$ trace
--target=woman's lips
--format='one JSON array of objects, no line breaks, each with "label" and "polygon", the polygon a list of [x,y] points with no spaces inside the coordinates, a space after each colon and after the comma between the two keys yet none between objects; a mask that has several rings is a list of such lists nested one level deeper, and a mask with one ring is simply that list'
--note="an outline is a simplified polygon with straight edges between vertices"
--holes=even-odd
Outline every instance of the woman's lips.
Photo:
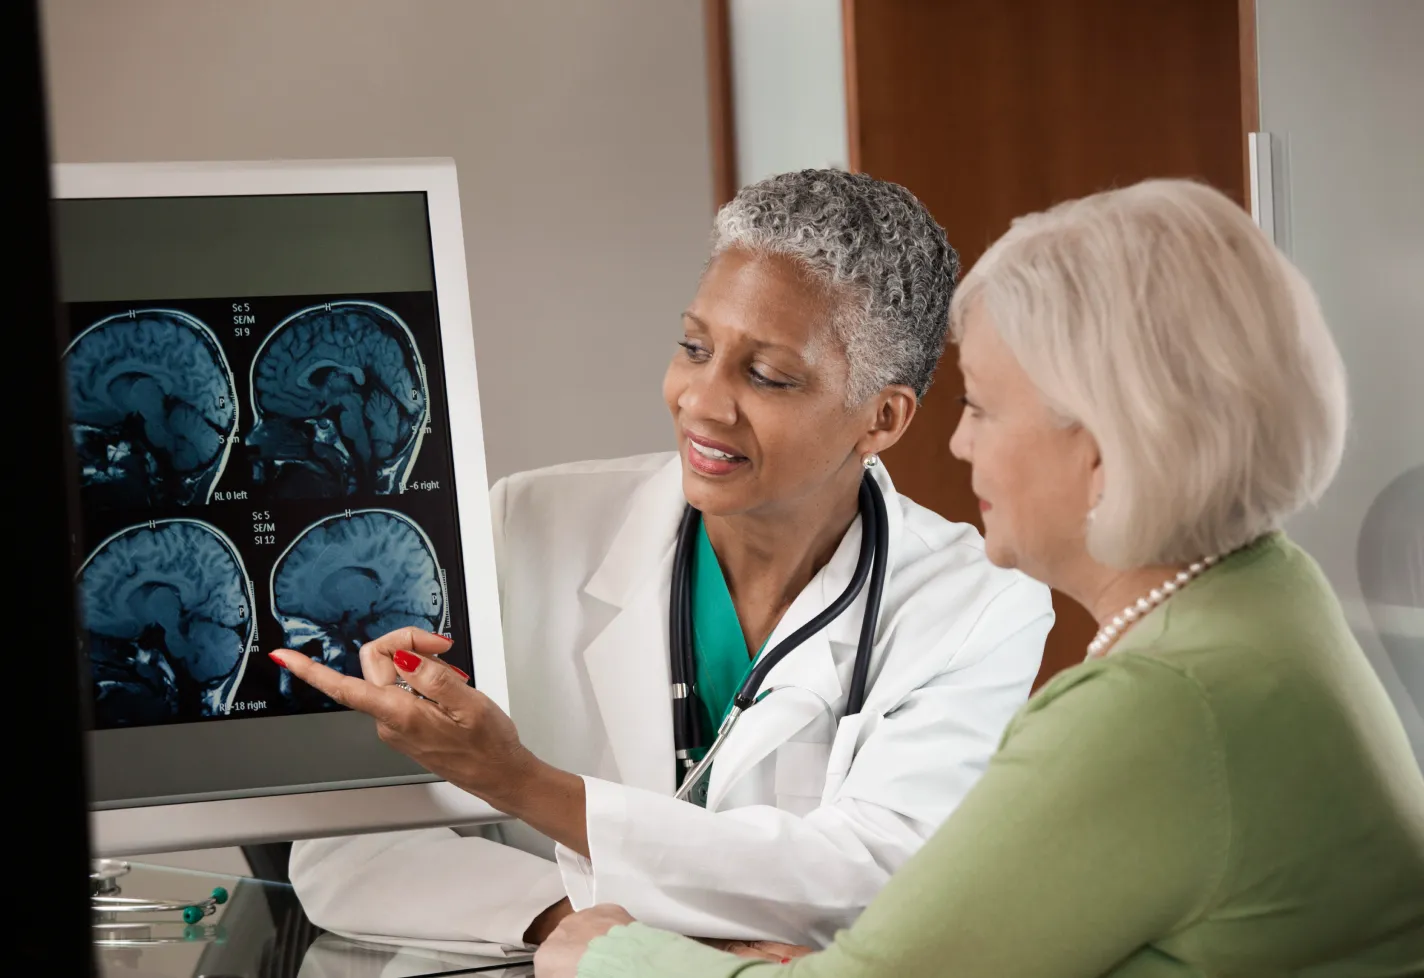
[{"label": "woman's lips", "polygon": [[686,453],[689,465],[696,471],[707,476],[722,476],[732,473],[746,464],[748,460],[744,457],[732,455],[730,449],[719,444],[711,444],[688,435]]},{"label": "woman's lips", "polygon": [[981,512],[986,512],[992,509],[992,505],[985,500],[981,499],[978,502]]},{"label": "woman's lips", "polygon": [[733,446],[715,440],[699,433],[684,431],[685,438],[703,448],[709,450],[714,454],[720,454],[742,458],[740,452]]}]

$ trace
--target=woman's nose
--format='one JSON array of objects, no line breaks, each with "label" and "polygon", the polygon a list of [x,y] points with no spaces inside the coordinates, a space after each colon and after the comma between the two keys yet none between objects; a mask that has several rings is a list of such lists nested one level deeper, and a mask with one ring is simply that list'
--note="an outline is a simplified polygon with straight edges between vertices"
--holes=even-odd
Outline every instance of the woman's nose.
[{"label": "woman's nose", "polygon": [[697,371],[685,386],[678,400],[679,406],[683,412],[691,417],[707,420],[730,426],[736,422],[738,415],[736,400],[731,385],[717,366],[709,364],[706,370]]},{"label": "woman's nose", "polygon": [[965,415],[962,414],[949,442],[949,449],[952,456],[960,461],[969,462],[972,445],[968,430],[968,426]]}]

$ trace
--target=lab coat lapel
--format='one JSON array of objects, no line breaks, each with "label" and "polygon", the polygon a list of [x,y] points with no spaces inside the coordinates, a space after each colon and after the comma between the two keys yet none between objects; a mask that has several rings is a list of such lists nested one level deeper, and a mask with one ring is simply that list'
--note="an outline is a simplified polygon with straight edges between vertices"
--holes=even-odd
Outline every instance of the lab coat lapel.
[{"label": "lab coat lapel", "polygon": [[[765,757],[828,709],[837,709],[842,698],[842,686],[829,627],[808,638],[770,671],[760,688],[766,697],[743,713],[713,764],[708,787],[708,809],[715,809],[733,786]],[[822,610],[845,585],[854,566],[856,552],[851,550],[850,569],[841,579],[839,563],[846,544],[853,535],[855,548],[859,546],[858,522],[852,528],[835,557],[798,596],[766,644],[763,655]],[[827,581],[833,578],[837,583],[828,588]]]},{"label": "lab coat lapel", "polygon": [[[844,710],[869,589],[869,583],[841,615],[786,656],[767,676],[760,690],[772,690],[764,700],[744,713],[713,764],[708,795],[708,808],[714,810],[735,784],[767,756],[827,709],[839,718]],[[852,579],[861,547],[862,522],[858,516],[843,538],[834,555],[796,599],[763,648],[763,655],[832,603]],[[883,465],[872,471],[886,500],[889,549],[887,584],[893,572],[903,518],[894,488]],[[883,630],[877,622],[877,639]]]},{"label": "lab coat lapel", "polygon": [[671,717],[668,630],[668,601],[676,531],[685,503],[681,485],[681,459],[675,457],[638,490],[605,558],[583,589],[591,597],[620,609],[582,654],[622,784],[672,794],[675,774]]}]

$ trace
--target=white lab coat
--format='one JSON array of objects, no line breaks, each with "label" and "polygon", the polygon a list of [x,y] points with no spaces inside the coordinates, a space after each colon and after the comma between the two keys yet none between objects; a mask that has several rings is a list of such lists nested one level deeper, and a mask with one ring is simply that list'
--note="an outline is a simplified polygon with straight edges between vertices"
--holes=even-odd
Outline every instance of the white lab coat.
[{"label": "white lab coat", "polygon": [[[1023,575],[991,566],[975,528],[945,520],[895,492],[883,465],[875,471],[888,509],[890,554],[865,708],[842,720],[866,597],[771,670],[762,689],[776,689],[743,715],[712,767],[706,810],[673,799],[675,773],[669,691],[668,602],[675,533],[683,507],[680,458],[662,454],[561,466],[513,476],[494,485],[491,502],[512,715],[528,748],[547,762],[585,777],[589,860],[515,822],[475,836],[439,829],[301,842],[292,850],[291,878],[312,921],[341,935],[481,953],[516,949],[536,914],[568,894],[575,908],[613,902],[652,925],[695,936],[769,939],[820,946],[855,919],[886,882],[950,814],[984,770],[1011,715],[1027,699],[1053,618],[1049,591]],[[765,646],[769,649],[824,608],[850,581],[860,548],[858,518],[829,562],[795,600]]]}]

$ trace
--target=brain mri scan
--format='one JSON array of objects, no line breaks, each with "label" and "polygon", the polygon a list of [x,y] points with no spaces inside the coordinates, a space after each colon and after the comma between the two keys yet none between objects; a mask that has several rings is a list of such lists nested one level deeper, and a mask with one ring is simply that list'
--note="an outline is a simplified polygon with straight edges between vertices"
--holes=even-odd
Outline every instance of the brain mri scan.
[{"label": "brain mri scan", "polygon": [[248,576],[237,549],[229,538],[208,524],[193,520],[165,520],[129,528],[107,539],[85,562],[78,574],[79,603],[93,672],[95,725],[100,728],[127,725],[143,725],[226,715],[241,679],[255,634]]},{"label": "brain mri scan", "polygon": [[254,480],[275,498],[335,498],[366,492],[389,494],[401,492],[418,455],[429,413],[425,368],[408,326],[394,313],[376,303],[352,300],[325,304],[300,311],[279,324],[264,340],[251,367],[251,395],[256,424],[246,439]]},{"label": "brain mri scan", "polygon": [[238,420],[233,373],[212,331],[198,319],[177,310],[145,309],[115,315],[95,323],[75,338],[62,357],[68,384],[71,429],[78,458],[81,492],[86,506],[142,506],[206,504],[225,467]]},{"label": "brain mri scan", "polygon": [[[360,675],[359,650],[361,645],[397,628],[410,626],[441,633],[448,629],[446,581],[427,533],[408,517],[386,509],[357,510],[323,519],[304,530],[275,563],[271,580],[271,608],[285,634],[285,645],[349,675]],[[291,702],[312,696],[310,689],[281,672],[281,694]],[[320,703],[301,703],[307,707],[330,707],[329,701],[317,694]]]}]

